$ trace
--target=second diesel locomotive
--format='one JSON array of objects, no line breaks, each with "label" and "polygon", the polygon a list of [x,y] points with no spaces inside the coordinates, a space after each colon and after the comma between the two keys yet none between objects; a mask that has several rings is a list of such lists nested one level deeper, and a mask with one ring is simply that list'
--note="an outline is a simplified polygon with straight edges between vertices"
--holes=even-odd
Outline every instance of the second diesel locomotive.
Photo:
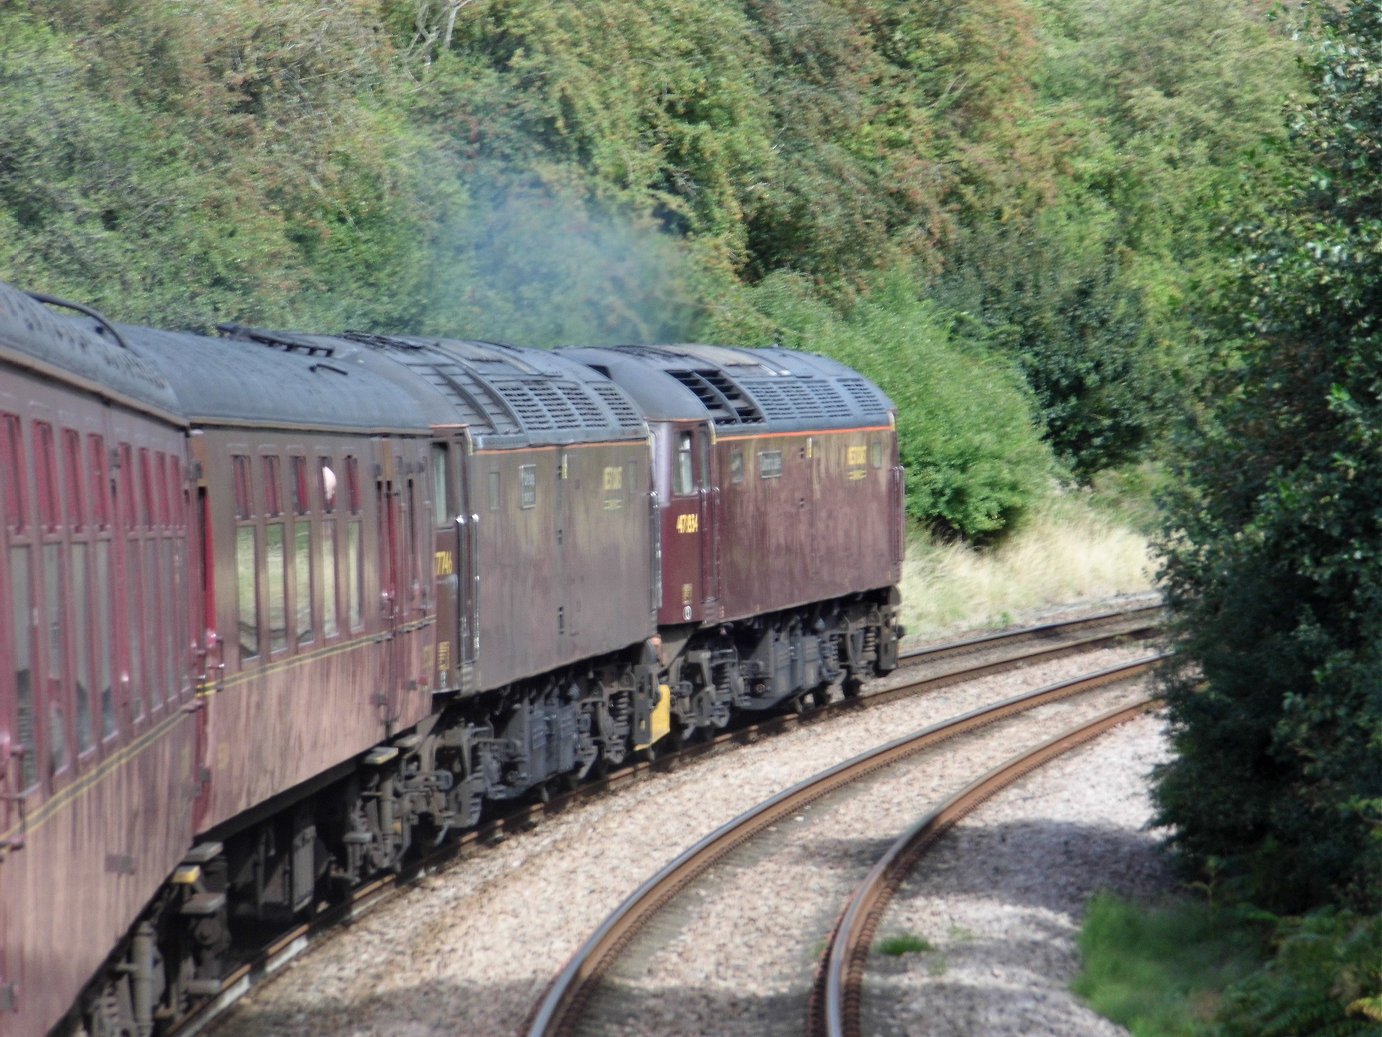
[{"label": "second diesel locomotive", "polygon": [[488,802],[529,795],[700,729],[724,726],[735,712],[796,704],[895,665],[902,486],[891,405],[874,385],[838,363],[792,351],[679,346],[539,351],[488,343],[374,335],[324,336],[228,327],[220,339],[62,319],[0,284],[0,583],[0,756],[0,1030],[28,1037],[69,1028],[95,1034],[156,1033],[220,987],[246,940],[270,922],[309,913],[369,876],[401,866],[414,843],[475,822]]}]

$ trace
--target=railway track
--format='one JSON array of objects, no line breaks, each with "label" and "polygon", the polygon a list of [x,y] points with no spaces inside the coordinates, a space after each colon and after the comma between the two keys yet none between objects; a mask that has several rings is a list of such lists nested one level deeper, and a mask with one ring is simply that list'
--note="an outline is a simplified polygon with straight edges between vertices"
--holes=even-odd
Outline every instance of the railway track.
[{"label": "railway track", "polygon": [[240,999],[338,926],[364,917],[401,890],[443,870],[480,848],[504,841],[509,835],[531,829],[542,815],[563,812],[579,802],[655,772],[672,769],[728,743],[756,741],[807,723],[817,723],[836,713],[864,709],[968,679],[1114,643],[1155,636],[1161,610],[1152,605],[927,647],[907,653],[888,684],[866,688],[860,696],[842,699],[801,714],[786,714],[724,732],[714,739],[693,744],[613,772],[592,783],[516,807],[439,847],[402,874],[383,876],[355,892],[348,902],[321,909],[309,920],[275,938],[223,980],[219,992],[175,1032],[186,1036],[204,1031]]},{"label": "railway track", "polygon": [[1110,711],[1015,756],[980,777],[933,809],[894,841],[851,896],[823,952],[808,1009],[808,1037],[862,1037],[861,1010],[869,954],[888,903],[905,879],[942,835],[986,801],[1041,766],[1151,709],[1156,700],[1147,698]]},{"label": "railway track", "polygon": [[[640,934],[687,890],[751,840],[791,819],[800,821],[813,804],[850,785],[862,782],[910,757],[1019,714],[1115,684],[1129,682],[1142,676],[1163,657],[1157,656],[1029,692],[899,738],[823,772],[776,795],[725,824],[677,857],[635,891],[592,935],[560,973],[532,1015],[527,1028],[527,1037],[573,1037],[578,1034],[604,1032],[621,1012],[618,982],[609,981],[623,957],[647,957],[646,947],[637,955],[628,952]],[[866,950],[873,930],[861,927],[863,946]],[[865,910],[864,918],[876,921],[876,915]],[[885,902],[875,895],[869,905]],[[857,951],[845,961],[858,960]],[[889,878],[902,873],[887,871]],[[952,811],[945,818],[959,816]]]}]

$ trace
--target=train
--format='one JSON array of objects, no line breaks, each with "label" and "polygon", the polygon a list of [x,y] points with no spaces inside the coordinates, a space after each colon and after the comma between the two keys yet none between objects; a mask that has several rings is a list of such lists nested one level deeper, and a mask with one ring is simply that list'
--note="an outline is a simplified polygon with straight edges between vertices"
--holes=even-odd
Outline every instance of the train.
[{"label": "train", "polygon": [[761,712],[806,707],[897,665],[904,485],[892,403],[874,383],[834,360],[793,350],[688,344],[540,349],[430,336],[282,331],[226,323],[212,336],[111,323],[94,309],[0,285],[0,1034],[147,1037],[170,1030],[210,996],[263,932],[311,914],[501,808]]}]

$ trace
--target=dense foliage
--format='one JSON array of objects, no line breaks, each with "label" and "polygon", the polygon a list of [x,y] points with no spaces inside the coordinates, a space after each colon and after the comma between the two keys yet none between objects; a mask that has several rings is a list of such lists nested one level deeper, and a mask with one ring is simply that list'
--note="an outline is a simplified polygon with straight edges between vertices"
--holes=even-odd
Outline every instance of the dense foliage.
[{"label": "dense foliage", "polygon": [[[93,303],[120,319],[203,328],[219,320],[462,334],[539,344],[723,337],[754,343],[780,335],[813,348],[775,309],[781,285],[856,345],[870,326],[884,335],[864,364],[901,403],[927,405],[905,428],[914,516],[969,537],[999,534],[1021,516],[1040,486],[1064,471],[1083,479],[1154,450],[1172,413],[1192,406],[1209,341],[1188,302],[1212,295],[1223,252],[1210,233],[1271,170],[1252,160],[1290,76],[1289,43],[1273,32],[1252,0],[962,0],[933,5],[896,0],[236,0],[215,4],[168,4],[150,0],[32,0],[0,7],[0,278]],[[963,412],[1004,414],[997,431],[952,410],[966,396]],[[937,389],[937,378],[975,380],[973,386]],[[921,432],[952,417],[948,435]]]},{"label": "dense foliage", "polygon": [[1244,342],[1237,360],[1215,382],[1223,402],[1188,446],[1174,507],[1165,576],[1181,630],[1184,665],[1169,691],[1177,757],[1159,776],[1161,816],[1175,825],[1182,850],[1229,889],[1276,908],[1298,909],[1342,897],[1375,910],[1382,901],[1382,452],[1382,106],[1382,8],[1370,1],[1318,8],[1310,64],[1316,95],[1296,111],[1294,143],[1303,157],[1277,208],[1241,229],[1242,277],[1227,327]]}]

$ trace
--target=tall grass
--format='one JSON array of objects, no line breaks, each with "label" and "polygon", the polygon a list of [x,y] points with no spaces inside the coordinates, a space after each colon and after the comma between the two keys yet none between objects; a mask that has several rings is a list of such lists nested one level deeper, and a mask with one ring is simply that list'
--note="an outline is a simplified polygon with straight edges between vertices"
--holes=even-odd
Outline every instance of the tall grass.
[{"label": "tall grass", "polygon": [[1097,895],[1089,904],[1079,941],[1084,967],[1072,987],[1095,1011],[1127,1027],[1135,1037],[1207,1037],[1218,1032],[1214,1022],[1223,992],[1262,963],[1264,949],[1264,927],[1200,901],[1185,900],[1154,908],[1132,904],[1108,895]]},{"label": "tall grass", "polygon": [[1052,605],[1152,590],[1155,565],[1144,536],[1089,505],[1083,498],[1054,496],[1037,507],[1020,529],[995,547],[980,549],[961,543],[945,543],[917,538],[909,545],[903,576],[903,615],[909,638],[933,636],[956,627],[978,629],[1005,626]]}]

